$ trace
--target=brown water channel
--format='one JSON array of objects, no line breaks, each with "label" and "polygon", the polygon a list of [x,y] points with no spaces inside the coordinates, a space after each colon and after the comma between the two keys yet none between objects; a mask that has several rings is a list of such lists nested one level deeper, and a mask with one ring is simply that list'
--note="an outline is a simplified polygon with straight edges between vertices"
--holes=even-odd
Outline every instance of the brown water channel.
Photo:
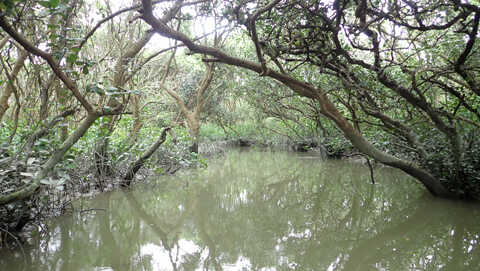
[{"label": "brown water channel", "polygon": [[31,239],[30,245],[21,250],[0,254],[0,270],[224,270],[480,270],[480,206],[434,199],[425,193],[423,188],[400,172],[385,168],[375,170],[376,184],[371,184],[368,170],[364,165],[340,161],[323,161],[317,158],[284,152],[254,151],[245,152],[234,150],[221,159],[209,161],[208,168],[195,170],[168,177],[160,177],[145,184],[138,185],[132,190],[103,194],[91,200],[83,200],[76,203],[78,209],[85,210],[55,220],[49,225],[50,235]]}]

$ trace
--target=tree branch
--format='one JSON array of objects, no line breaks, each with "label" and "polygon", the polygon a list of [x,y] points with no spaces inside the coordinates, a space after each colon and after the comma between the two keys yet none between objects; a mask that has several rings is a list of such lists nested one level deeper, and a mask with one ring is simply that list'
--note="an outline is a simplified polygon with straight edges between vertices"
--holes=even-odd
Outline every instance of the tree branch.
[{"label": "tree branch", "polygon": [[248,19],[249,21],[249,27],[252,39],[254,43],[256,49],[256,53],[259,61],[260,62],[262,67],[262,72],[259,74],[262,76],[266,75],[268,71],[268,69],[266,65],[266,61],[264,57],[260,46],[256,29],[256,21],[259,16],[263,13],[273,8],[276,4],[280,2],[280,0],[274,0],[264,7],[255,12],[252,17]]},{"label": "tree branch", "polygon": [[47,62],[52,69],[55,74],[60,78],[65,85],[72,93],[75,97],[89,113],[93,113],[94,109],[92,106],[80,92],[77,87],[75,83],[63,72],[50,54],[43,51],[35,46],[6,22],[5,17],[0,16],[0,27],[25,48],[29,52],[42,58],[47,61]]}]

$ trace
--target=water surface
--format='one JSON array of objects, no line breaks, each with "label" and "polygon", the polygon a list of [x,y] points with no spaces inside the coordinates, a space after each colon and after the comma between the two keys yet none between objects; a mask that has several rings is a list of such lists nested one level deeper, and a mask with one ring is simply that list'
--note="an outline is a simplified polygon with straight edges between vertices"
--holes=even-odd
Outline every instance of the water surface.
[{"label": "water surface", "polygon": [[79,201],[76,206],[83,211],[54,220],[49,226],[50,235],[34,238],[24,250],[0,254],[0,270],[272,270],[480,270],[480,241],[479,205],[437,200],[426,194],[423,188],[401,172],[384,168],[375,170],[376,185],[371,184],[368,168],[360,164],[341,161],[323,161],[315,157],[285,152],[253,151],[244,152],[236,150],[217,160],[209,161],[208,168],[189,171],[168,177],[161,177],[127,191],[118,191],[101,195],[92,200]]}]

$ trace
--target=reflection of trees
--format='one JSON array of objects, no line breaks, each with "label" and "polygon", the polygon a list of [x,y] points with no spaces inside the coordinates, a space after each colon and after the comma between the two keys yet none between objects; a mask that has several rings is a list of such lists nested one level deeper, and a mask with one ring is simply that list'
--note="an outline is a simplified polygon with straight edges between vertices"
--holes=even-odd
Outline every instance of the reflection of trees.
[{"label": "reflection of trees", "polygon": [[[410,199],[403,189],[390,190],[381,180],[378,185],[373,186],[369,184],[368,175],[362,168],[334,165],[323,165],[318,172],[308,163],[292,163],[284,160],[281,164],[290,164],[290,169],[279,173],[261,186],[252,186],[248,182],[236,183],[235,191],[218,182],[211,183],[211,189],[206,191],[217,205],[217,209],[212,210],[213,204],[209,205],[208,219],[217,223],[211,223],[217,244],[217,251],[228,253],[232,263],[240,255],[249,259],[253,270],[274,265],[283,265],[287,269],[293,266],[306,270],[312,269],[321,270],[336,262],[336,267],[341,268],[353,263],[362,270],[375,268],[376,263],[395,269],[414,264],[421,269],[430,266],[435,259],[437,263],[446,264],[450,258],[461,259],[460,263],[476,261],[474,256],[465,249],[457,249],[453,256],[449,251],[453,240],[477,240],[478,236],[473,239],[457,230],[453,237],[448,235],[449,228],[468,228],[457,223],[462,220],[475,232],[479,230],[473,221],[466,222],[471,214],[452,209],[452,203],[432,202],[431,198]],[[246,168],[252,172],[257,172],[255,165],[263,169],[268,168],[254,157],[249,165],[243,165],[246,159],[238,162],[241,175],[246,172],[241,170]],[[387,177],[398,183],[402,181],[403,175],[386,173]],[[245,201],[239,199],[244,190],[249,191]],[[423,260],[428,255],[433,255],[433,260]],[[225,243],[222,235],[227,235],[229,244]],[[449,216],[450,209],[456,216]],[[416,189],[407,185],[404,189]],[[336,170],[343,174],[332,174]],[[236,248],[232,250],[232,243]]]},{"label": "reflection of trees", "polygon": [[191,204],[193,215],[193,220],[198,230],[199,236],[201,240],[205,245],[208,250],[208,257],[205,261],[204,265],[204,269],[208,270],[210,265],[212,265],[216,271],[222,270],[218,260],[217,247],[216,241],[214,240],[208,230],[215,230],[215,227],[210,222],[208,218],[208,213],[211,207],[209,203],[206,199],[211,198],[211,193],[206,189],[200,189],[198,192],[194,193],[194,200],[192,206]]},{"label": "reflection of trees", "polygon": [[[380,263],[384,259],[388,259],[385,264],[389,265],[392,261],[397,261],[398,266],[409,266],[410,256],[414,254],[417,249],[427,249],[424,251],[418,251],[420,255],[427,256],[429,252],[427,247],[419,246],[419,240],[422,243],[434,243],[440,237],[430,234],[425,234],[425,228],[430,231],[434,230],[436,225],[431,225],[440,219],[443,214],[439,208],[431,208],[437,203],[431,202],[424,202],[413,202],[407,209],[416,209],[413,213],[409,212],[409,214],[404,221],[385,228],[385,229],[368,238],[359,240],[355,243],[353,248],[349,253],[349,259],[345,263],[345,270],[364,270],[373,268],[376,263]],[[382,266],[388,269],[396,266]]]},{"label": "reflection of trees", "polygon": [[[357,246],[351,253],[351,259],[358,268],[346,270],[361,270],[376,263],[381,263],[388,269],[389,265],[395,266],[413,266],[417,269],[436,269],[440,266],[444,266],[444,270],[470,270],[479,265],[474,265],[474,261],[478,262],[478,257],[474,257],[474,252],[468,252],[468,244],[473,241],[478,245],[480,238],[477,233],[475,237],[470,235],[469,231],[474,230],[478,232],[478,228],[475,224],[474,219],[468,219],[472,212],[464,206],[449,202],[428,200],[418,203],[422,206],[402,222],[392,226],[370,238],[362,241]],[[375,248],[367,255],[363,250]],[[443,211],[450,208],[448,215]]]},{"label": "reflection of trees", "polygon": [[[110,213],[107,211],[107,213],[98,215],[97,222],[97,228],[99,231],[99,251],[102,251],[96,255],[94,261],[94,266],[110,266],[115,270],[127,269],[129,266],[129,258],[118,257],[120,251],[130,256],[138,247],[132,244],[130,247],[125,247],[119,244],[124,239],[117,235],[115,239],[114,232],[116,231],[123,232],[129,236],[128,227],[132,236],[138,235],[138,224],[136,220],[132,221],[133,225],[130,225],[130,223],[120,224],[116,221],[111,219]],[[114,208],[110,199],[111,195],[112,194],[108,193],[105,195],[108,206],[107,210]]]},{"label": "reflection of trees", "polygon": [[[337,162],[324,162],[295,159],[291,154],[250,152],[252,153],[231,153],[224,162],[211,164],[207,171],[167,179],[157,184],[156,189],[146,186],[124,193],[111,194],[91,203],[96,207],[106,206],[107,213],[74,217],[76,222],[61,223],[52,228],[53,232],[50,243],[60,243],[56,250],[52,247],[45,253],[29,253],[31,263],[41,270],[45,267],[60,266],[62,270],[74,270],[79,266],[109,266],[117,270],[155,270],[152,257],[140,254],[141,248],[148,244],[156,244],[168,254],[168,262],[161,263],[170,270],[194,270],[198,269],[219,270],[242,259],[247,261],[251,270],[272,267],[282,270],[326,270],[330,266],[337,270],[370,270],[380,268],[394,270],[410,268],[421,269],[469,270],[480,265],[478,254],[480,225],[474,219],[479,216],[478,206],[434,200],[428,196],[413,198],[405,191],[416,189],[402,174],[382,169],[377,170],[377,185],[370,184],[368,172],[364,167]],[[194,243],[194,250],[182,247],[182,240]],[[0,266],[8,266],[5,259],[0,256]],[[178,184],[188,178],[189,187]]]},{"label": "reflection of trees", "polygon": [[[125,193],[125,196],[133,210],[136,215],[150,227],[158,238],[160,239],[161,245],[168,253],[169,259],[173,270],[178,270],[177,264],[178,260],[178,229],[180,229],[183,221],[185,219],[185,215],[182,215],[177,223],[173,226],[168,226],[160,219],[154,217],[150,215],[142,208],[140,204],[137,200],[132,193]],[[173,233],[173,237],[169,239],[169,233]],[[165,230],[165,228],[169,228],[169,231]],[[176,251],[174,251],[176,247]]]},{"label": "reflection of trees", "polygon": [[[71,217],[64,217],[50,226],[50,236],[40,241],[36,250],[28,250],[27,258],[29,263],[24,270],[91,270],[95,267],[110,267],[114,270],[137,270],[136,266],[144,263],[137,261],[140,245],[146,242],[142,237],[142,230],[137,219],[131,219],[130,210],[121,204],[117,194],[106,193],[93,203],[97,207],[102,206],[107,212],[94,212],[76,213]],[[0,258],[0,266],[7,266],[6,270],[22,270],[9,258]]]}]

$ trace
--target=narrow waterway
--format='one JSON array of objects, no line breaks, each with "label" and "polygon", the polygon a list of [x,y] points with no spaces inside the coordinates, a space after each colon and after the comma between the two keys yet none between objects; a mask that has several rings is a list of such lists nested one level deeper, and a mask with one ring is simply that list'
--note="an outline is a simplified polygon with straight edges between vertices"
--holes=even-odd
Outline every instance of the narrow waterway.
[{"label": "narrow waterway", "polygon": [[34,237],[23,250],[0,253],[0,270],[220,270],[480,270],[480,209],[478,204],[461,203],[434,199],[425,193],[424,189],[401,172],[385,168],[375,169],[375,185],[371,184],[368,168],[360,164],[342,161],[323,161],[315,157],[283,152],[233,150],[222,158],[208,162],[208,168],[183,172],[175,176],[160,177],[129,190],[103,194],[91,200],[83,200],[76,203],[77,213],[54,220],[49,226],[50,235]]}]

